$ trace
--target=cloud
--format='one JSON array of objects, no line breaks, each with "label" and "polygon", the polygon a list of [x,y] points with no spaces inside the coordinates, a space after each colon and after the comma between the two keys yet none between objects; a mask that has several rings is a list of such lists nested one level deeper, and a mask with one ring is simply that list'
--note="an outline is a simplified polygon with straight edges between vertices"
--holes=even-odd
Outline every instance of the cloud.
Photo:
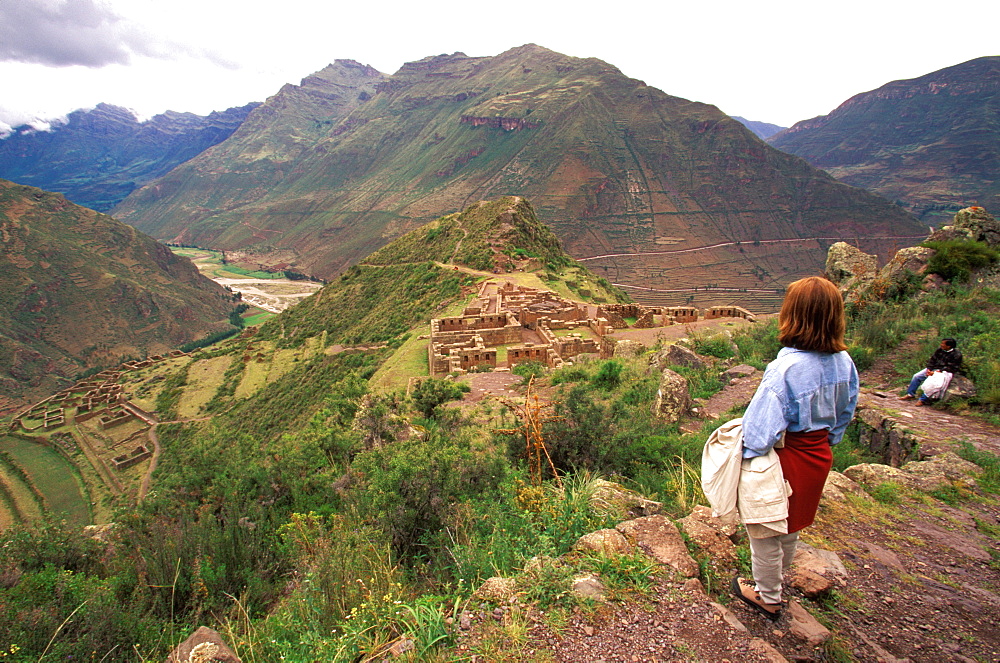
[{"label": "cloud", "polygon": [[123,37],[123,29],[128,30],[122,19],[108,7],[93,0],[6,0],[0,4],[0,59],[59,67],[78,65],[89,67],[100,67],[111,64],[126,64],[130,61],[131,51]]}]

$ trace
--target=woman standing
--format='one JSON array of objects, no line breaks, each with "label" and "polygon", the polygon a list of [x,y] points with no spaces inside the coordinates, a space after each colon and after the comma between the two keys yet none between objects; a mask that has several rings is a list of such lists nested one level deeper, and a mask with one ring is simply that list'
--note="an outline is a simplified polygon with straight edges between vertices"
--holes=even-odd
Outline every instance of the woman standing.
[{"label": "woman standing", "polygon": [[[758,526],[748,526],[752,556],[753,582],[738,577],[733,579],[731,588],[735,596],[771,619],[777,619],[781,611],[782,577],[791,564],[800,530],[812,524],[832,462],[831,446],[839,442],[853,416],[857,400],[859,382],[856,367],[846,351],[844,306],[841,294],[833,283],[821,277],[808,277],[789,285],[779,316],[779,341],[783,348],[768,366],[760,384],[743,417],[743,459],[764,455],[773,447],[779,456],[782,472],[790,488],[787,534]],[[777,445],[784,433],[784,446]]]}]

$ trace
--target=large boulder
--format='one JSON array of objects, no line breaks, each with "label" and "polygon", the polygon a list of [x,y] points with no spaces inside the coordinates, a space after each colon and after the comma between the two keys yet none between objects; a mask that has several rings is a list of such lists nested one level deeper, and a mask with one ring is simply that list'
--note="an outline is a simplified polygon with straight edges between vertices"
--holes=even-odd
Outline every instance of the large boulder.
[{"label": "large boulder", "polygon": [[739,364],[728,369],[722,372],[721,377],[724,381],[731,384],[733,380],[737,380],[742,378],[751,377],[757,373],[757,369],[754,367],[747,364]]},{"label": "large boulder", "polygon": [[591,497],[591,504],[598,512],[617,516],[622,520],[659,514],[662,510],[662,503],[647,499],[638,493],[613,482],[601,479],[597,479],[593,484],[594,488]]},{"label": "large boulder", "polygon": [[895,255],[880,271],[874,287],[883,287],[888,288],[901,285],[910,278],[910,274],[923,275],[930,259],[935,252],[929,248],[917,246],[900,249]]},{"label": "large boulder", "polygon": [[926,461],[915,461],[906,463],[900,468],[877,464],[860,464],[847,468],[844,473],[848,478],[872,488],[889,481],[914,490],[929,492],[957,484],[970,489],[976,486],[975,476],[981,471],[978,466],[962,459],[953,453],[946,452]]},{"label": "large boulder", "polygon": [[875,277],[877,273],[877,260],[876,256],[864,253],[859,249],[845,242],[836,242],[828,251],[825,272],[826,276],[844,292],[867,286]]},{"label": "large boulder", "polygon": [[853,494],[858,495],[864,492],[863,488],[845,475],[835,471],[831,471],[828,475],[825,483],[822,495],[822,500],[840,501],[845,500],[847,495]]},{"label": "large boulder", "polygon": [[645,353],[648,349],[645,344],[635,340],[625,339],[617,341],[614,346],[613,356],[617,358],[624,358],[637,357]]},{"label": "large boulder", "polygon": [[976,395],[976,388],[973,382],[969,378],[959,375],[954,375],[949,384],[948,388],[942,401],[946,401],[957,398],[968,399],[973,399]]},{"label": "large boulder", "polygon": [[977,465],[963,459],[953,452],[944,452],[924,461],[914,461],[904,464],[900,469],[913,475],[930,478],[934,481],[943,483],[948,482],[957,483],[970,488],[975,485],[975,478],[982,473],[982,469]]},{"label": "large boulder", "polygon": [[579,538],[573,546],[573,550],[594,552],[600,555],[614,557],[632,552],[633,546],[623,534],[615,529],[603,529],[586,534]]},{"label": "large boulder", "polygon": [[650,359],[650,363],[655,366],[659,371],[671,366],[682,366],[690,368],[699,369],[703,368],[707,365],[705,359],[686,347],[675,344],[670,344],[653,355]]},{"label": "large boulder", "polygon": [[828,594],[835,585],[835,580],[843,583],[847,576],[847,571],[837,554],[833,551],[818,549],[800,542],[796,548],[790,582],[793,588],[799,591],[808,598],[815,598]]},{"label": "large boulder", "polygon": [[166,660],[166,663],[240,663],[240,659],[236,655],[223,640],[219,633],[209,627],[201,626],[186,640],[176,647]]},{"label": "large boulder", "polygon": [[689,515],[679,520],[678,523],[688,538],[696,544],[701,551],[705,552],[713,565],[728,570],[734,566],[737,560],[736,547],[730,537],[734,536],[737,530],[735,524],[713,517],[711,508],[700,505],[695,507]]},{"label": "large boulder", "polygon": [[692,578],[699,574],[699,567],[688,551],[682,535],[675,524],[663,515],[657,515],[625,521],[615,527],[636,546],[659,563],[669,566],[685,577]]},{"label": "large boulder", "polygon": [[691,408],[691,400],[687,380],[679,374],[669,369],[664,369],[661,376],[659,388],[654,408],[654,414],[669,423],[678,422]]},{"label": "large boulder", "polygon": [[961,210],[956,213],[951,227],[964,231],[970,239],[987,243],[990,247],[1000,245],[1000,223],[983,208],[978,206],[972,206]]}]

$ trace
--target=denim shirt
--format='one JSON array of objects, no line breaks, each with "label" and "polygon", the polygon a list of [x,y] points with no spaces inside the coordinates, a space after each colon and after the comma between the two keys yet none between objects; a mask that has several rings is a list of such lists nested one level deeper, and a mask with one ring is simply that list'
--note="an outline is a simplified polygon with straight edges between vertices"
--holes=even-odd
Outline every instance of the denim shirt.
[{"label": "denim shirt", "polygon": [[852,418],[857,402],[859,383],[856,367],[846,351],[831,354],[785,347],[767,367],[760,384],[743,417],[743,458],[751,458],[766,454],[780,438],[783,431],[804,432],[829,429],[831,446],[839,442]]}]

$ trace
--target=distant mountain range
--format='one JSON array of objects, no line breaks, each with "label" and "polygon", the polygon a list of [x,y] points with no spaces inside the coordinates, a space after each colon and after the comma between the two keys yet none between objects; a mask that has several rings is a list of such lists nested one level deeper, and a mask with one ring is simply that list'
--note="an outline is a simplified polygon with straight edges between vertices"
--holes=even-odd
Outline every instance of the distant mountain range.
[{"label": "distant mountain range", "polygon": [[[778,289],[790,279],[822,267],[829,238],[900,237],[920,232],[909,214],[864,191],[841,184],[797,158],[771,148],[718,108],[669,96],[599,60],[569,57],[529,44],[492,57],[437,56],[406,64],[392,77],[343,59],[304,80],[300,86],[286,86],[253,112],[230,138],[128,197],[113,213],[159,239],[255,253],[254,262],[290,266],[297,271],[331,277],[411,228],[482,199],[514,194],[528,199],[574,257],[596,257],[587,266],[615,282],[633,286],[633,297],[666,295],[638,288],[679,291],[669,296],[682,301],[710,283]],[[890,246],[867,240],[866,251],[891,250],[900,240]]]},{"label": "distant mountain range", "polygon": [[51,130],[39,131],[24,126],[16,127],[13,134],[0,141],[0,177],[20,183],[64,194],[72,202],[106,213],[134,190],[227,138],[260,103],[250,104],[205,116],[169,111],[140,123],[128,109],[101,103],[95,109],[73,111],[64,123],[57,123]]},{"label": "distant mountain range", "polygon": [[63,386],[78,373],[94,366],[114,366],[125,358],[165,352],[215,331],[230,329],[228,315],[233,309],[232,294],[198,273],[189,260],[175,256],[167,247],[109,216],[68,202],[64,196],[0,179],[0,413],[25,399],[49,394]]},{"label": "distant mountain range", "polygon": [[828,115],[804,121],[768,139],[773,146],[804,158],[844,182],[871,190],[907,209],[931,226],[951,219],[956,210],[976,204],[996,213],[1000,208],[1000,56],[979,58],[912,79],[891,82],[875,90],[854,96]]},{"label": "distant mountain range", "polygon": [[760,138],[765,139],[787,128],[764,122],[748,120],[739,116],[730,116],[754,132]]}]

